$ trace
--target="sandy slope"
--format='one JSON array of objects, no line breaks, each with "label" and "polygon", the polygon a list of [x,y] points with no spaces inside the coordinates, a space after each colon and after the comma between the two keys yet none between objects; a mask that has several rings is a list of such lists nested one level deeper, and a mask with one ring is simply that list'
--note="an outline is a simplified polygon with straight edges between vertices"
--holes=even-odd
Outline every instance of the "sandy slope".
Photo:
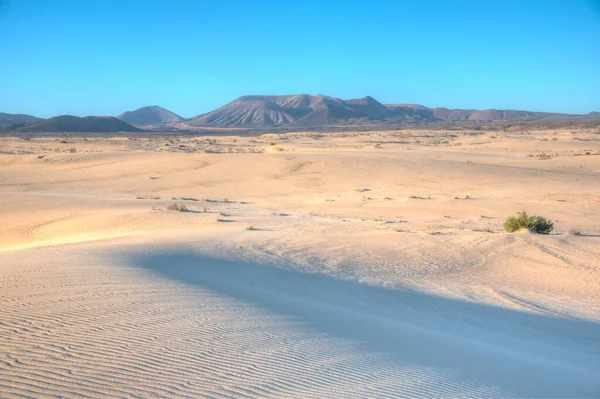
[{"label": "sandy slope", "polygon": [[[282,136],[113,140],[0,139],[0,392],[2,397],[311,397],[592,397],[600,395],[600,188],[600,141],[593,131],[454,133],[419,131],[338,135],[290,134]],[[500,229],[504,217],[523,208],[557,220],[556,235],[506,234]],[[189,212],[167,211],[167,204],[187,204]],[[580,236],[564,234],[572,228],[582,231]]]}]

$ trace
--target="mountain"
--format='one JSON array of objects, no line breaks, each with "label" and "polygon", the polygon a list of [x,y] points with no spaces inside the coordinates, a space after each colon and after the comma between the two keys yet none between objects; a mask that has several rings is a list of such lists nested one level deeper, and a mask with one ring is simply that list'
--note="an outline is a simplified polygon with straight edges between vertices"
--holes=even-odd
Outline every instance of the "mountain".
[{"label": "mountain", "polygon": [[586,115],[577,115],[509,110],[473,110],[438,108],[430,108],[415,104],[382,104],[370,96],[359,99],[344,100],[328,96],[300,94],[301,95],[254,95],[241,97],[213,111],[186,120],[185,124],[195,127],[236,128],[304,128],[340,125],[344,126],[411,123],[462,122],[523,121],[546,120],[551,121],[590,118],[598,118],[593,113]]},{"label": "mountain", "polygon": [[168,123],[179,122],[185,120],[182,117],[168,110],[158,106],[146,106],[133,111],[128,111],[121,114],[117,118],[132,125],[160,125]]},{"label": "mountain", "polygon": [[0,128],[24,123],[31,122],[41,121],[42,119],[28,115],[20,114],[16,114],[0,113]]},{"label": "mountain", "polygon": [[121,120],[114,117],[108,117],[90,116],[81,118],[75,116],[65,115],[51,118],[44,120],[24,123],[6,128],[5,131],[20,132],[135,132],[140,130]]},{"label": "mountain", "polygon": [[267,96],[263,95],[243,96],[214,111],[191,118],[187,123],[192,126],[249,128],[254,127],[277,127],[281,126],[298,127],[308,127],[341,123],[354,124],[371,120],[379,120],[394,116],[391,111],[371,97],[344,101],[340,99],[322,95],[313,96],[304,94],[296,95]]}]

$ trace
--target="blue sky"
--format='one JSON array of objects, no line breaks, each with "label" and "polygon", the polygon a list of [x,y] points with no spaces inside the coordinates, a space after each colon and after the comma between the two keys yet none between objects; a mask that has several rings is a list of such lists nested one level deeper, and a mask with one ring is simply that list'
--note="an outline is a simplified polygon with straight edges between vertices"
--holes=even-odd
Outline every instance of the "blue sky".
[{"label": "blue sky", "polygon": [[324,94],[345,99],[370,95],[385,103],[412,103],[453,108],[490,108],[581,113],[600,110],[600,0],[410,1],[257,1],[159,1],[0,0],[0,112],[23,113],[46,117],[64,114],[83,115],[112,115],[156,103],[187,118],[211,110],[244,94]]}]

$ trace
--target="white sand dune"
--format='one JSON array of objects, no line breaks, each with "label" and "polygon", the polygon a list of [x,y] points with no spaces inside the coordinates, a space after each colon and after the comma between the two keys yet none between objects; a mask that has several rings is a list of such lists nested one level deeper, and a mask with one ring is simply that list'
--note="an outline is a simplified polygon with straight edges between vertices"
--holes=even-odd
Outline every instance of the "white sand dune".
[{"label": "white sand dune", "polygon": [[408,290],[388,290],[315,274],[298,273],[292,270],[208,257],[192,245],[111,244],[60,246],[2,253],[2,265],[9,265],[13,273],[3,272],[0,383],[5,396],[56,396],[79,397],[131,396],[154,397],[195,396],[220,398],[277,397],[589,397],[597,394],[600,377],[600,325],[582,320],[558,318],[450,299]]},{"label": "white sand dune", "polygon": [[[208,141],[192,138],[127,140],[73,139],[59,148],[54,139],[0,139],[0,397],[160,397],[251,398],[600,397],[600,275],[600,143],[593,132],[484,133],[457,135],[419,131],[318,136],[298,134],[252,138],[218,137]],[[552,235],[503,233],[501,227],[504,217],[523,208],[552,218],[558,226]],[[173,202],[188,205],[188,213],[165,210]],[[553,153],[549,161],[527,155]],[[578,229],[582,235],[566,234],[569,229]]]}]

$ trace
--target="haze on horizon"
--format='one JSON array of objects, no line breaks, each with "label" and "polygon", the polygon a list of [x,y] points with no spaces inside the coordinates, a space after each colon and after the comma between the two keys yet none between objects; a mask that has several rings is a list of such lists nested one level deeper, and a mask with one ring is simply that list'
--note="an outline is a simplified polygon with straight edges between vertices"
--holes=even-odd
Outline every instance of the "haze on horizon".
[{"label": "haze on horizon", "polygon": [[188,118],[214,109],[244,94],[324,94],[342,98],[359,98],[369,94],[384,103],[417,103],[432,107],[484,109],[488,108],[571,113],[600,112],[600,4],[593,0],[556,1],[456,2],[433,1],[414,2],[317,2],[287,3],[228,1],[223,2],[107,1],[99,2],[55,1],[0,1],[0,35],[2,46],[0,112],[31,114],[42,118],[60,115],[114,115],[155,103]]}]

